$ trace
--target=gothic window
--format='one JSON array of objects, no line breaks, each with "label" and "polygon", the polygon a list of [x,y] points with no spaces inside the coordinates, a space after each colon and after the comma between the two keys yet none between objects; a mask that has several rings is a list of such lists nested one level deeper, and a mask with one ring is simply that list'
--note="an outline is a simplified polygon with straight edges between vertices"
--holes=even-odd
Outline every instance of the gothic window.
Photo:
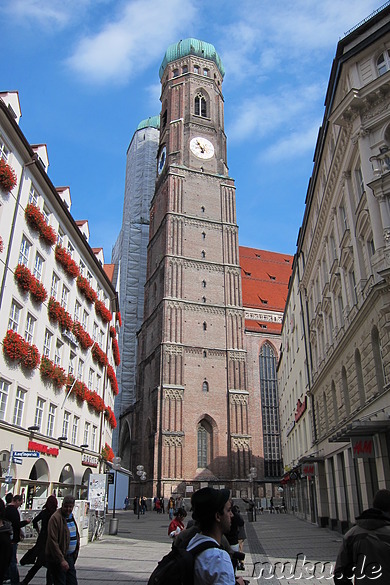
[{"label": "gothic window", "polygon": [[[206,393],[209,391],[209,385],[207,381],[205,380],[202,385],[202,391]],[[204,353],[206,353],[205,351]]]},{"label": "gothic window", "polygon": [[173,72],[173,77],[177,77],[179,75],[179,71],[178,69],[174,69]]},{"label": "gothic window", "polygon": [[279,425],[278,391],[276,367],[276,354],[270,343],[266,343],[262,346],[259,357],[260,377],[261,403],[263,423],[263,439],[264,445],[268,445],[268,455],[264,461],[266,477],[277,477],[282,474],[282,466],[280,440]]},{"label": "gothic window", "polygon": [[377,64],[378,74],[382,75],[387,72],[390,68],[390,51],[386,50],[381,54],[377,60]]},{"label": "gothic window", "polygon": [[206,303],[206,298],[204,295],[202,298],[202,302],[205,303]]},{"label": "gothic window", "polygon": [[196,65],[194,67],[194,72],[195,74],[199,74],[200,72],[200,67]]},{"label": "gothic window", "polygon": [[[207,351],[205,350],[203,350],[203,357],[206,358],[207,358]],[[207,386],[207,390],[204,391],[208,391],[208,384]],[[207,385],[207,382],[206,383]]]},{"label": "gothic window", "polygon": [[206,282],[204,279],[202,282],[202,287],[205,288],[206,288]]},{"label": "gothic window", "polygon": [[207,421],[203,420],[199,423],[197,430],[197,436],[198,468],[206,468],[209,464],[212,458],[212,430],[210,425]]},{"label": "gothic window", "polygon": [[205,76],[209,76],[209,70],[205,68],[203,70],[203,75]]},{"label": "gothic window", "polygon": [[205,208],[203,205],[201,208],[201,212],[204,213],[205,212]]},{"label": "gothic window", "polygon": [[195,115],[197,115],[203,117],[207,117],[207,104],[205,96],[200,93],[195,96]]},{"label": "gothic window", "polygon": [[182,67],[182,74],[184,74],[188,73],[188,67],[189,66],[185,65]]},{"label": "gothic window", "polygon": [[204,250],[202,250],[201,255],[202,258],[205,258],[206,256],[206,254]]},{"label": "gothic window", "polygon": [[203,330],[206,331],[207,329],[207,323],[205,322],[203,322]]},{"label": "gothic window", "polygon": [[205,239],[206,237],[206,233],[204,232],[202,232],[202,238]]}]

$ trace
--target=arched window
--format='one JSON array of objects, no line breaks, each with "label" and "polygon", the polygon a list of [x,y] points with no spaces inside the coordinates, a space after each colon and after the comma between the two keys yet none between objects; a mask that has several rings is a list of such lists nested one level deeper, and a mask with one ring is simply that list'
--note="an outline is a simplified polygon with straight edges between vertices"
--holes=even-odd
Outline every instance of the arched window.
[{"label": "arched window", "polygon": [[206,99],[204,95],[200,93],[199,93],[195,96],[194,107],[195,105],[194,111],[195,115],[197,115],[203,117],[207,117],[207,104]]},{"label": "arched window", "polygon": [[382,75],[387,72],[390,68],[390,51],[386,50],[381,54],[377,60],[377,65],[378,75]]},{"label": "arched window", "polygon": [[377,389],[378,393],[383,392],[385,382],[383,365],[382,354],[379,335],[378,329],[374,326],[371,332],[371,338],[375,369]]},{"label": "arched window", "polygon": [[332,379],[331,389],[332,399],[334,416],[334,420],[336,427],[338,423],[338,413],[337,396],[335,384],[333,380]]},{"label": "arched window", "polygon": [[201,256],[203,258],[207,257],[206,256],[206,252],[203,250],[202,249]]},{"label": "arched window", "polygon": [[203,288],[206,288],[206,281],[204,280],[203,279],[202,284]]},{"label": "arched window", "polygon": [[341,374],[342,380],[342,385],[343,397],[345,406],[346,414],[348,417],[350,414],[350,401],[348,387],[346,370],[344,366],[343,365]]},{"label": "arched window", "polygon": [[207,329],[207,323],[205,322],[203,322],[203,330],[206,331]]},{"label": "arched window", "polygon": [[[205,380],[202,385],[202,391],[204,392],[208,392],[209,390],[209,385],[207,381]],[[206,352],[203,353],[206,354],[206,355],[203,356],[206,357],[207,355]]]},{"label": "arched window", "polygon": [[206,468],[209,464],[212,458],[212,429],[210,425],[207,421],[203,420],[199,423],[197,430],[197,452],[198,468]]},{"label": "arched window", "polygon": [[273,348],[269,343],[265,343],[262,347],[259,355],[260,383],[263,431],[265,477],[279,477],[282,473],[282,467],[279,422],[279,407],[276,365],[277,361],[275,352]]},{"label": "arched window", "polygon": [[355,351],[355,364],[357,379],[360,406],[363,407],[365,404],[366,396],[365,398],[365,393],[363,375],[360,352],[357,348]]}]

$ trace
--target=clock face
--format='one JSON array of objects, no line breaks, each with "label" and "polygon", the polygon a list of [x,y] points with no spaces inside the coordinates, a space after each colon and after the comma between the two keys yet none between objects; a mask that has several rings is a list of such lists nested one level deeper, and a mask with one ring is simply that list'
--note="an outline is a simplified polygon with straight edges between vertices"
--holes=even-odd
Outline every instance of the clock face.
[{"label": "clock face", "polygon": [[194,155],[202,159],[209,159],[213,157],[214,153],[214,147],[212,143],[208,139],[201,137],[194,137],[190,142],[190,148]]},{"label": "clock face", "polygon": [[164,146],[161,151],[158,160],[158,174],[162,174],[161,173],[165,165],[166,159],[166,147]]}]

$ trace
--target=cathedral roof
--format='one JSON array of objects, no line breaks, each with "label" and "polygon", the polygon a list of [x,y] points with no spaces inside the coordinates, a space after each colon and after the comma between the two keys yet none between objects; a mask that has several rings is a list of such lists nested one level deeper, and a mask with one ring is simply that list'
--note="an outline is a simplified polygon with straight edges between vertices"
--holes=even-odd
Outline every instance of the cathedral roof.
[{"label": "cathedral roof", "polygon": [[[293,256],[284,254],[240,246],[239,252],[242,281],[243,306],[247,311],[245,326],[246,330],[273,333],[281,333],[281,322],[272,320],[271,315],[283,314],[288,292],[288,284],[292,269]],[[264,313],[270,319],[261,319],[259,313],[256,315],[255,311]],[[250,309],[254,310],[253,315],[249,317]]]},{"label": "cathedral roof", "polygon": [[224,77],[225,71],[220,58],[215,48],[212,44],[192,38],[187,38],[171,45],[167,49],[159,71],[160,79],[161,80],[166,67],[169,63],[189,55],[195,55],[215,62],[223,78]]},{"label": "cathedral roof", "polygon": [[140,122],[137,127],[137,131],[148,127],[152,127],[158,129],[160,129],[160,115],[155,115],[157,116],[152,116],[145,119]]}]

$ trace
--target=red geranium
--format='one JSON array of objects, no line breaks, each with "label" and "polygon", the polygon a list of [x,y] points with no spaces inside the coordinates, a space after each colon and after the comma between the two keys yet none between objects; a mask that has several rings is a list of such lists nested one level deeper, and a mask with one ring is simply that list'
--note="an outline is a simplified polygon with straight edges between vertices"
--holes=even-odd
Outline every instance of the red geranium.
[{"label": "red geranium", "polygon": [[103,322],[107,323],[111,321],[112,319],[112,315],[110,311],[108,310],[103,302],[99,300],[95,300],[95,310],[96,314],[100,316],[103,321]]},{"label": "red geranium", "polygon": [[116,319],[119,324],[120,328],[122,325],[121,312],[120,314],[119,310],[116,314]]},{"label": "red geranium", "polygon": [[15,270],[14,276],[17,283],[20,288],[24,291],[29,291],[32,296],[34,300],[41,302],[45,301],[47,297],[47,292],[43,285],[30,271],[25,265],[19,264]]},{"label": "red geranium", "polygon": [[105,442],[105,446],[102,449],[101,455],[103,460],[111,462],[113,461],[115,455],[111,447],[106,443]]},{"label": "red geranium", "polygon": [[103,400],[96,391],[89,391],[89,393],[87,399],[88,405],[92,408],[98,413],[99,413],[103,412],[106,408]]},{"label": "red geranium", "polygon": [[11,192],[14,187],[16,186],[17,182],[17,177],[15,172],[10,165],[8,165],[4,159],[0,157],[0,189],[1,189],[7,192]]},{"label": "red geranium", "polygon": [[8,330],[3,342],[3,351],[4,355],[11,359],[20,361],[23,366],[28,369],[34,369],[38,366],[40,359],[39,351],[35,345],[31,345],[18,334],[12,330]]},{"label": "red geranium", "polygon": [[98,298],[97,294],[90,284],[88,280],[84,277],[80,275],[77,278],[77,286],[89,303],[94,303]]},{"label": "red geranium", "polygon": [[61,246],[58,243],[55,249],[55,254],[56,260],[60,263],[67,274],[72,278],[76,278],[79,274],[79,268],[75,261],[74,261],[69,253]]},{"label": "red geranium", "polygon": [[40,368],[41,377],[52,381],[54,385],[58,388],[62,388],[65,384],[67,380],[67,377],[64,369],[57,365],[52,362],[51,360],[44,356],[42,356]]},{"label": "red geranium", "polygon": [[107,356],[103,350],[101,349],[97,343],[94,343],[94,344],[91,351],[93,360],[97,363],[101,365],[103,367],[107,365],[108,365],[108,360]]},{"label": "red geranium", "polygon": [[117,424],[115,416],[112,410],[109,406],[106,406],[105,415],[108,420],[109,424],[110,424],[111,428],[116,428]]},{"label": "red geranium", "polygon": [[120,360],[121,362],[119,347],[118,342],[116,338],[112,338],[112,348],[115,365],[118,366],[120,365]]},{"label": "red geranium", "polygon": [[52,297],[50,297],[48,305],[48,311],[49,317],[51,321],[58,322],[61,328],[67,330],[72,331],[73,327],[73,321],[71,317],[59,303]]},{"label": "red geranium", "polygon": [[42,239],[50,245],[54,245],[57,240],[57,234],[53,228],[46,223],[45,218],[42,212],[33,204],[29,203],[25,209],[25,214],[26,220],[31,227],[39,232],[41,240]]},{"label": "red geranium", "polygon": [[111,389],[114,395],[116,395],[119,393],[119,389],[117,380],[115,372],[112,366],[109,364],[107,367],[107,376],[110,381],[111,387]]},{"label": "red geranium", "polygon": [[117,335],[117,333],[115,327],[111,326],[109,332],[110,330],[110,334],[111,338],[115,338]]},{"label": "red geranium", "polygon": [[88,333],[84,330],[81,324],[77,321],[75,321],[73,327],[73,332],[75,336],[84,350],[89,349],[94,343],[92,339]]}]

